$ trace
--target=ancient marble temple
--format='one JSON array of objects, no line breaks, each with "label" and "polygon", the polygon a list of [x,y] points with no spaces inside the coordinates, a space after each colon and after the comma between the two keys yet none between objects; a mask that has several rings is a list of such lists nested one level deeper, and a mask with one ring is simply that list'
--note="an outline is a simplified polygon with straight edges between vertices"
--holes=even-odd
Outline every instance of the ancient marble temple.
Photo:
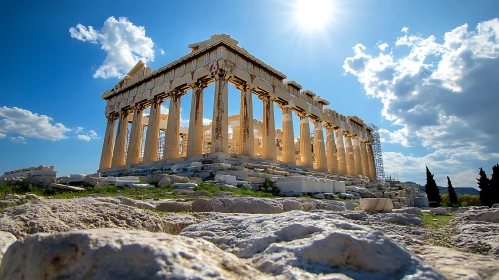
[{"label": "ancient marble temple", "polygon": [[[325,107],[331,103],[315,93],[303,89],[296,81],[286,81],[287,77],[238,46],[238,42],[226,35],[214,35],[209,40],[190,45],[191,53],[153,72],[140,61],[119,83],[101,95],[107,104],[105,112],[107,123],[99,170],[106,171],[169,164],[182,161],[221,156],[248,158],[259,158],[272,162],[299,166],[339,174],[368,176],[372,181],[376,179],[372,146],[371,129],[357,116],[345,116]],[[228,116],[228,87],[230,82],[240,91],[240,114]],[[180,127],[180,106],[182,98],[188,91],[192,91],[189,122],[188,127]],[[263,107],[262,121],[253,119],[253,93],[261,100]],[[203,106],[205,102],[213,102],[212,124],[203,125]],[[282,129],[275,129],[274,103],[282,110]],[[214,82],[214,100],[203,100],[204,89]],[[292,114],[300,117],[299,137],[295,137]],[[169,98],[169,114],[161,114],[160,105]],[[151,112],[145,117],[143,111],[149,107]]]}]

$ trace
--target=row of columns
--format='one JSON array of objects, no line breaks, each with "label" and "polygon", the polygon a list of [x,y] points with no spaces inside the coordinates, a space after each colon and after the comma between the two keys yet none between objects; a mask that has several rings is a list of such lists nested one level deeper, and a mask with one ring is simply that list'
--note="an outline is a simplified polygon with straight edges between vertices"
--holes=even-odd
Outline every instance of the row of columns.
[{"label": "row of columns", "polygon": [[[315,169],[354,176],[363,175],[375,179],[374,161],[371,144],[359,141],[358,137],[353,137],[326,124],[326,141],[324,141],[323,124],[320,119],[311,119],[306,114],[300,114],[300,149],[299,162],[301,166],[313,168],[312,152],[311,147],[314,140],[315,152]],[[108,117],[100,165],[100,170],[125,166],[129,166],[139,163],[142,144],[142,115],[145,105],[141,104],[130,109],[124,110],[118,115],[112,115]],[[222,69],[212,75],[215,80],[215,89],[211,143],[211,153],[221,152],[227,153],[229,145],[228,124],[228,88],[229,78]],[[203,91],[208,85],[202,81],[191,85],[192,95],[186,157],[202,154],[203,140]],[[243,155],[254,156],[253,116],[252,89],[247,83],[238,86],[241,91],[240,118],[240,124],[237,153]],[[163,160],[172,160],[180,157],[179,148],[180,114],[181,96],[186,92],[178,91],[169,92],[170,103],[168,121],[164,141]],[[161,96],[153,99],[150,104],[150,111],[143,158],[142,162],[146,164],[158,161],[160,114],[161,103],[165,101],[166,96]],[[258,95],[263,103],[262,157],[267,160],[276,161],[275,130],[273,99],[268,95]],[[288,164],[296,164],[293,122],[292,112],[293,108],[285,104],[278,104],[282,111],[282,162]],[[130,112],[134,114],[128,147],[126,151],[127,143],[128,117]],[[314,139],[310,138],[310,120],[314,123]],[[114,138],[114,131],[115,123],[118,118],[118,130]]]}]

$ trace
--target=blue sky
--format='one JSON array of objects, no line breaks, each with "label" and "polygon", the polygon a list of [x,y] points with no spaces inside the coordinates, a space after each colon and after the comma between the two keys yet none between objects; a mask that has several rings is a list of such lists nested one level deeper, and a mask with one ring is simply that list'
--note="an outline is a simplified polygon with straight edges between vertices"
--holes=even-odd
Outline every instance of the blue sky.
[{"label": "blue sky", "polygon": [[[143,27],[152,44],[148,48],[148,65],[154,70],[188,53],[188,44],[205,40],[214,34],[227,33],[252,54],[332,103],[329,107],[345,115],[357,115],[369,123],[375,123],[382,129],[385,173],[396,174],[402,180],[424,183],[424,164],[428,165],[441,185],[445,185],[445,176],[450,176],[455,186],[474,186],[479,167],[483,166],[489,175],[492,165],[499,161],[498,128],[490,121],[499,117],[497,109],[499,86],[495,80],[499,71],[499,22],[496,18],[499,5],[498,1],[434,1],[310,0],[326,2],[332,7],[328,14],[329,19],[317,29],[306,29],[296,15],[297,0],[215,1],[150,1],[146,4],[139,4],[135,1],[5,1],[0,5],[0,27],[2,31],[2,48],[0,58],[3,63],[0,78],[0,172],[37,165],[55,165],[59,176],[74,173],[94,173],[98,167],[106,121],[104,117],[105,102],[99,96],[118,81],[117,77],[94,77],[97,70],[104,64],[107,55],[102,40],[84,41],[72,37],[69,30],[80,24],[106,36],[128,34],[117,25],[107,33],[103,28],[109,17],[125,17],[128,26]],[[205,118],[211,119],[210,99],[213,95],[211,87],[205,90]],[[231,114],[238,114],[238,92],[230,90]],[[182,101],[182,118],[187,120],[190,102],[190,93]],[[255,102],[255,118],[261,117],[261,106]],[[276,127],[280,127],[280,111],[276,111]]]}]

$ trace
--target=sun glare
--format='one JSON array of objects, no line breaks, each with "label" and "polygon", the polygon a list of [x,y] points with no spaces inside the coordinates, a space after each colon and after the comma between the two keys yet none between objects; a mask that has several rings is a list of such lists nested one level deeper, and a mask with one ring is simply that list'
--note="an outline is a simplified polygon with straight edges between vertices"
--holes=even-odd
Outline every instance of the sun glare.
[{"label": "sun glare", "polygon": [[333,9],[332,0],[296,0],[295,7],[295,18],[300,27],[309,31],[316,31],[322,29],[324,29],[332,18]]}]

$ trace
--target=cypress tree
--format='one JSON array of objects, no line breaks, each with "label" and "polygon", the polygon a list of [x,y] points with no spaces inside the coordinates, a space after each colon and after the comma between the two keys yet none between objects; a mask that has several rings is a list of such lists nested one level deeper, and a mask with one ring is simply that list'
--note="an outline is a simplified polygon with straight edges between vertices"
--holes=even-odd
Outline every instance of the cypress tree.
[{"label": "cypress tree", "polygon": [[499,203],[499,164],[497,164],[493,166],[492,170],[492,174],[491,179],[489,185],[490,190],[491,194],[491,204]]},{"label": "cypress tree", "polygon": [[490,197],[491,196],[489,182],[490,181],[482,167],[479,170],[479,178],[477,178],[477,182],[478,186],[480,189],[480,199],[482,206],[488,206],[490,207],[492,205]]},{"label": "cypress tree", "polygon": [[433,177],[434,175],[430,173],[430,172],[427,166],[426,167],[426,181],[425,190],[428,197],[428,200],[432,202],[437,202],[439,205],[441,200],[439,190]]},{"label": "cypress tree", "polygon": [[458,203],[457,196],[455,191],[452,185],[450,178],[447,175],[448,187],[448,193],[450,202],[450,206],[457,205]]}]

